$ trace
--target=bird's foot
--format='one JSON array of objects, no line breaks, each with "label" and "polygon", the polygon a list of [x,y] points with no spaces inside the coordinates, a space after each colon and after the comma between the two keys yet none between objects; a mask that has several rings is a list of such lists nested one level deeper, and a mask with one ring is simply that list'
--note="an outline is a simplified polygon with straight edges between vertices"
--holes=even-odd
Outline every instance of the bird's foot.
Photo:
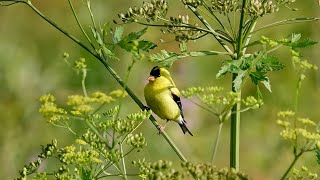
[{"label": "bird's foot", "polygon": [[159,135],[163,133],[166,125],[160,125],[158,126],[159,134]]},{"label": "bird's foot", "polygon": [[149,110],[151,109],[149,107],[145,106],[141,108],[143,109],[142,110],[150,111]]}]

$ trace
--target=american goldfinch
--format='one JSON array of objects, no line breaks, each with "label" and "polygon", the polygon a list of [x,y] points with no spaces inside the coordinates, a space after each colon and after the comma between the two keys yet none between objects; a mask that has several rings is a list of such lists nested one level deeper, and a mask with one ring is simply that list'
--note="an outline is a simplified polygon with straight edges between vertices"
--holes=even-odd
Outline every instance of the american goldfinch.
[{"label": "american goldfinch", "polygon": [[[187,132],[193,136],[189,130],[186,125],[186,121],[184,119],[180,97],[181,95],[179,91],[176,87],[174,83],[168,70],[159,66],[155,66],[151,71],[149,77],[147,78],[149,82],[144,89],[144,94],[146,102],[150,109],[162,119],[169,121],[174,121],[178,123],[182,130],[184,134]],[[160,127],[160,131],[162,131],[166,124],[164,126]]]}]

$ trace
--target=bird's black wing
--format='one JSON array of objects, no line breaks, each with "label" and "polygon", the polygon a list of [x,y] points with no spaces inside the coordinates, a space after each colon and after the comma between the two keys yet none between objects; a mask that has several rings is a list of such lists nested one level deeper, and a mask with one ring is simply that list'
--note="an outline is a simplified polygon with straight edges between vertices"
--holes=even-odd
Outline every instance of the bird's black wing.
[{"label": "bird's black wing", "polygon": [[183,110],[181,100],[179,96],[172,91],[172,88],[171,90],[171,94],[173,98],[173,99],[176,103],[178,106],[180,110],[180,113],[184,121],[185,121],[184,118]]}]

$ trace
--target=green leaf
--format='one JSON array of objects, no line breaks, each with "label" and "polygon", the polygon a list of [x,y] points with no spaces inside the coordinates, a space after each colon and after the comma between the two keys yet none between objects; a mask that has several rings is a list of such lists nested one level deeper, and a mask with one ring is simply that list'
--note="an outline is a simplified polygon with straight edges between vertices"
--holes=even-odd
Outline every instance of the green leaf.
[{"label": "green leaf", "polygon": [[144,51],[149,52],[149,50],[153,49],[158,46],[154,43],[149,41],[144,40],[140,40],[142,41],[139,41],[138,48],[139,50],[143,50]]},{"label": "green leaf", "polygon": [[320,166],[320,149],[318,147],[315,152],[316,152],[317,161]]},{"label": "green leaf", "polygon": [[290,47],[294,48],[292,49],[303,48],[317,44],[318,42],[307,39],[306,39],[304,40],[303,40],[297,43],[289,45],[291,46]]},{"label": "green leaf", "polygon": [[291,39],[289,42],[285,42],[279,41],[278,42],[286,46],[288,46],[292,48],[292,49],[303,48],[317,44],[319,42],[313,41],[308,39],[300,40],[301,36],[301,34],[292,34]]},{"label": "green leaf", "polygon": [[132,32],[128,35],[123,38],[119,43],[119,45],[124,43],[133,42],[135,40],[139,39],[142,35],[146,33],[147,28],[145,28],[137,32]]},{"label": "green leaf", "polygon": [[118,59],[114,53],[109,49],[108,49],[103,41],[103,40],[100,35],[100,33],[96,31],[93,27],[90,27],[91,31],[92,32],[95,39],[98,44],[99,44],[100,48],[98,50],[100,54],[100,56],[107,56],[109,58],[114,59]]},{"label": "green leaf", "polygon": [[185,53],[187,50],[187,43],[185,42],[181,42],[180,41],[179,46],[181,53]]},{"label": "green leaf", "polygon": [[112,59],[116,59],[119,60],[118,56],[117,58],[115,54],[104,45],[103,46],[102,44],[101,49],[103,53],[104,54],[100,54],[103,56],[106,55],[110,58]]},{"label": "green leaf", "polygon": [[[147,28],[145,28],[140,31],[136,32],[133,32],[126,36],[120,41],[119,41],[118,45],[122,48],[129,52],[130,52],[134,49],[136,41],[145,33],[146,33]],[[139,42],[138,40],[138,44],[137,46],[138,50],[148,51],[151,49],[153,49],[158,46],[156,44],[149,41],[144,40],[140,40]]]},{"label": "green leaf", "polygon": [[116,28],[113,35],[113,42],[116,44],[120,42],[124,31],[124,28],[121,26],[117,27]]},{"label": "green leaf", "polygon": [[225,63],[225,65],[221,67],[221,68],[217,74],[216,77],[218,80],[220,78],[229,72],[231,64],[227,63]]},{"label": "green leaf", "polygon": [[277,57],[266,55],[265,55],[257,62],[256,67],[257,71],[265,72],[272,71],[280,70],[284,68],[285,66],[281,63]]},{"label": "green leaf", "polygon": [[149,55],[149,59],[150,61],[160,63],[162,66],[169,67],[171,66],[173,62],[180,58],[182,58],[179,54],[172,52],[168,52],[164,50],[161,50],[161,52],[156,54],[153,54]]},{"label": "green leaf", "polygon": [[256,71],[258,72],[251,72],[249,75],[252,81],[255,85],[258,85],[259,81],[264,81],[269,79],[266,77],[266,72]]},{"label": "green leaf", "polygon": [[269,80],[266,76],[267,80],[264,80],[260,82],[266,87],[266,89],[270,92],[272,92],[271,87],[271,85]]},{"label": "green leaf", "polygon": [[94,28],[90,26],[91,31],[96,41],[99,45],[103,45],[104,44],[102,38],[100,36],[99,32],[97,32]]},{"label": "green leaf", "polygon": [[257,98],[258,100],[262,100],[263,98],[262,91],[261,93],[260,89],[258,85],[256,85],[257,91]]},{"label": "green leaf", "polygon": [[244,78],[247,72],[248,71],[244,70],[246,71],[240,70],[233,82],[233,86],[236,91],[238,91],[241,87],[243,78]]},{"label": "green leaf", "polygon": [[291,38],[291,42],[294,43],[295,43],[301,38],[301,34],[297,34],[293,33]]},{"label": "green leaf", "polygon": [[149,55],[149,60],[153,62],[156,62],[166,67],[170,67],[176,60],[187,57],[198,57],[212,55],[218,55],[222,54],[224,55],[228,54],[224,52],[212,51],[202,51],[190,52],[186,53],[178,54],[174,52],[168,52],[164,50],[161,50],[160,53],[153,54]]}]

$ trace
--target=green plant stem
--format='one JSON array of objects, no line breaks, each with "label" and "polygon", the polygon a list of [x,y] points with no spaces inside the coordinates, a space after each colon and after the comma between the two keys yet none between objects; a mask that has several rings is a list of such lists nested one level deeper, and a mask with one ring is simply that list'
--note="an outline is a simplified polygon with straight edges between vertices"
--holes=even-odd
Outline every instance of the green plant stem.
[{"label": "green plant stem", "polygon": [[286,171],[283,175],[280,180],[285,180],[287,176],[290,172],[291,170],[294,166],[297,161],[301,156],[303,153],[303,152],[302,150],[299,154],[295,155],[294,159]]},{"label": "green plant stem", "polygon": [[121,157],[122,161],[123,170],[122,175],[123,173],[123,179],[127,180],[127,174],[126,176],[127,172],[126,169],[125,160],[123,154],[123,146],[124,145],[120,144],[120,152],[122,159]]},{"label": "green plant stem", "polygon": [[283,25],[298,23],[306,22],[310,22],[320,20],[320,18],[312,17],[308,17],[310,18],[296,18],[283,20],[272,23],[259,28],[254,31],[249,34],[251,34],[255,33],[264,29],[273,27]]},{"label": "green plant stem", "polygon": [[188,7],[195,15],[204,25],[205,26],[211,31],[213,35],[223,48],[230,54],[232,54],[229,56],[233,56],[233,52],[231,50],[223,41],[219,35],[215,35],[216,33],[216,32],[210,25],[199,13],[196,9],[197,8],[191,7],[193,6],[188,5]]},{"label": "green plant stem", "polygon": [[[240,137],[240,118],[241,102],[239,102],[231,108],[231,115],[230,120],[231,118],[230,139],[230,168],[234,168],[237,171],[239,171],[240,162],[239,161],[239,151],[240,141],[239,143]],[[237,57],[234,60],[240,59],[242,55],[242,44],[243,46],[242,37],[244,20],[246,1],[247,0],[243,0],[242,3],[241,13],[240,20],[238,36],[236,50]],[[233,82],[237,76],[237,74],[233,72],[232,77],[232,91],[236,93],[236,90],[233,85]],[[238,94],[238,98],[241,99],[241,90],[239,90]]]},{"label": "green plant stem", "polygon": [[216,135],[216,139],[215,139],[213,151],[211,163],[213,164],[215,159],[219,143],[221,134],[221,131],[223,126],[223,122],[219,122],[218,130]]},{"label": "green plant stem", "polygon": [[106,144],[109,149],[111,149],[111,147],[108,141],[103,138],[96,128],[92,125],[90,121],[86,119],[85,121],[92,131]]},{"label": "green plant stem", "polygon": [[299,96],[302,83],[302,79],[301,76],[303,75],[299,74],[298,80],[296,86],[295,98],[294,103],[294,111],[297,112],[298,110],[298,108]]},{"label": "green plant stem", "polygon": [[88,42],[89,42],[93,49],[94,48],[95,48],[91,40],[88,36],[81,24],[76,13],[72,3],[71,0],[68,0],[68,2],[72,11],[73,15],[74,16],[79,27],[83,34],[86,38]]},{"label": "green plant stem", "polygon": [[85,97],[89,97],[88,96],[85,84],[86,77],[87,73],[87,69],[82,69],[82,78],[81,82],[83,91]]},{"label": "green plant stem", "polygon": [[[68,32],[64,30],[54,22],[48,18],[43,14],[34,6],[32,4],[29,0],[28,2],[22,1],[12,1],[14,2],[18,2],[23,3],[27,5],[37,14],[46,21],[72,40],[79,45],[96,58],[101,62],[108,71],[121,86],[125,89],[128,94],[142,110],[146,107],[143,104],[127,85],[126,87],[124,82],[117,74],[109,65],[108,62],[103,59],[97,54],[72,35],[68,33]],[[181,160],[186,162],[187,160],[185,157],[170,138],[167,134],[167,133],[163,132],[162,135],[171,147],[176,153]],[[160,128],[156,120],[153,116],[150,116],[150,120],[155,127],[159,130]]]},{"label": "green plant stem", "polygon": [[[240,102],[238,103],[232,107],[231,111],[231,115],[230,120],[231,118],[230,139],[230,168],[234,168],[237,171],[239,171],[239,165],[240,167],[239,159],[239,155],[240,137]],[[237,98],[241,98],[241,91],[239,91],[238,95],[239,97]],[[236,75],[235,73],[233,76],[233,80],[235,79]],[[235,93],[235,89],[233,88],[232,89]]]}]

